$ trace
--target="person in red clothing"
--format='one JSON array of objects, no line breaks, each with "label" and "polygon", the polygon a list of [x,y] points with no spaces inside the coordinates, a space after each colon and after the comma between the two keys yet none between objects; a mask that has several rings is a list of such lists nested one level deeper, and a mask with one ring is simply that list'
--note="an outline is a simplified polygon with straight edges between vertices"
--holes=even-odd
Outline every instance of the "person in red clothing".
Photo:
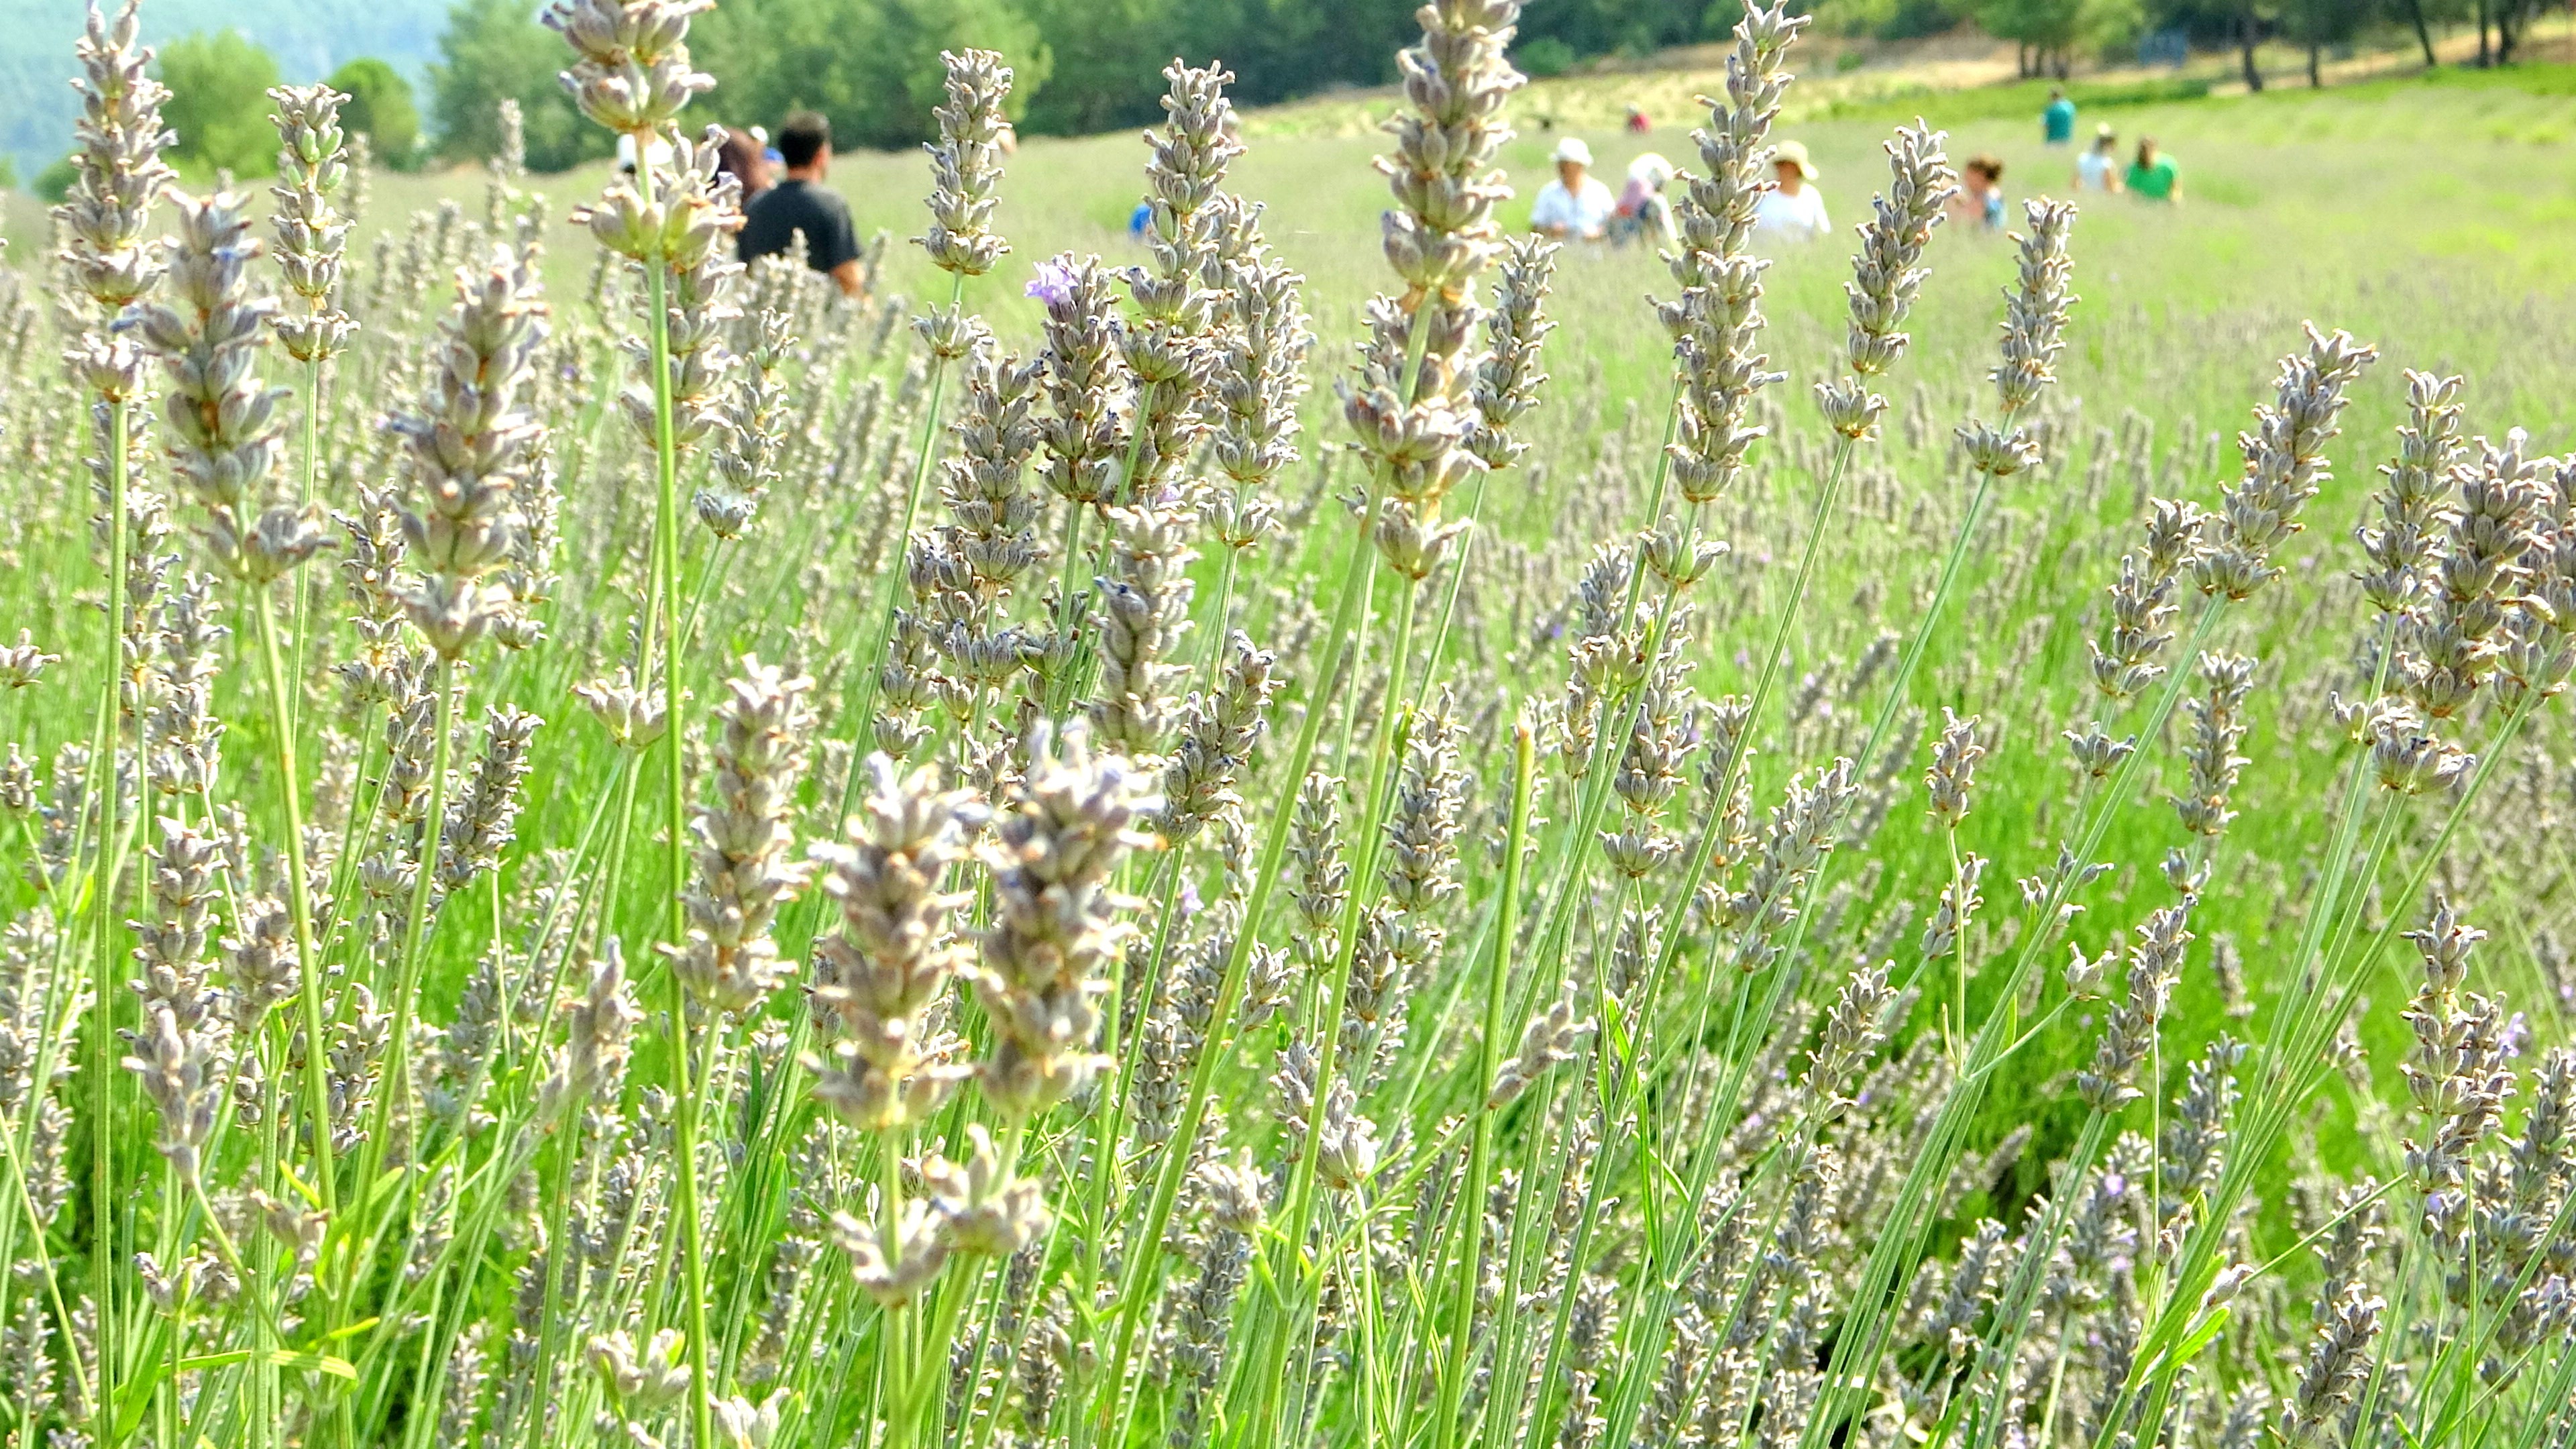
[{"label": "person in red clothing", "polygon": [[1651,128],[1651,123],[1645,112],[1639,107],[1632,104],[1626,108],[1625,128],[1631,134],[1646,134]]}]

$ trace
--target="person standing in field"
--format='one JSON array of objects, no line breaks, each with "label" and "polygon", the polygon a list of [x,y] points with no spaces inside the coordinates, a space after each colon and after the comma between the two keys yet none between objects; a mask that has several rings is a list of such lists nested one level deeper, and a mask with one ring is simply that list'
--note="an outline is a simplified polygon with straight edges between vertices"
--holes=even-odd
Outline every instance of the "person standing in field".
[{"label": "person standing in field", "polygon": [[797,236],[804,237],[808,265],[831,276],[846,297],[861,296],[860,253],[846,202],[823,184],[832,156],[828,121],[818,113],[802,112],[790,117],[782,127],[777,140],[784,167],[784,179],[759,195],[747,209],[737,248],[743,262],[790,251]]},{"label": "person standing in field", "polygon": [[2160,150],[2154,138],[2145,136],[2140,142],[2136,156],[2124,179],[2124,187],[2130,194],[2155,202],[2177,205],[2183,200],[2183,187],[2175,160]]},{"label": "person standing in field", "polygon": [[1821,240],[1830,234],[1831,226],[1822,196],[1816,184],[1817,172],[1803,143],[1787,140],[1776,146],[1773,159],[1777,187],[1763,193],[1756,204],[1755,241],[1771,245],[1800,244]]},{"label": "person standing in field", "polygon": [[2121,189],[2122,177],[2117,158],[2117,137],[2113,128],[2105,122],[2098,127],[2093,144],[2078,155],[2071,184],[2077,192],[2117,193]]},{"label": "person standing in field", "polygon": [[1604,184],[1589,174],[1593,159],[1587,143],[1571,135],[1559,141],[1551,157],[1558,176],[1543,187],[1534,201],[1530,227],[1533,232],[1563,240],[1598,240],[1604,236],[1615,210],[1615,200]]},{"label": "person standing in field", "polygon": [[2050,145],[2072,145],[2077,112],[2075,105],[2066,95],[2062,87],[2052,87],[2042,114],[2044,143]]}]

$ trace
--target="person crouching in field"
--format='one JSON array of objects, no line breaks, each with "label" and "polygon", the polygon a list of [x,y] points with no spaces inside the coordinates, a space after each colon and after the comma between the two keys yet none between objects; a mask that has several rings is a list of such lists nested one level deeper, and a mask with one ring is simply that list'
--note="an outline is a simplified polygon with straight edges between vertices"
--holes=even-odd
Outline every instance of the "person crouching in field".
[{"label": "person crouching in field", "polygon": [[2153,202],[2178,205],[2183,201],[2183,188],[2175,159],[2161,152],[2154,137],[2141,138],[2135,160],[2124,178],[2124,187],[2131,194]]},{"label": "person crouching in field", "polygon": [[2117,158],[2117,137],[2113,127],[2105,123],[2098,127],[2093,144],[2077,156],[2071,183],[2076,192],[2118,193],[2122,184],[2121,170]]},{"label": "person crouching in field", "polygon": [[2000,185],[2004,165],[1997,157],[1981,154],[1968,160],[1962,169],[1960,188],[1947,205],[1954,220],[1990,231],[2001,231],[2005,217],[2005,201]]},{"label": "person crouching in field", "polygon": [[1530,225],[1532,232],[1562,240],[1597,240],[1603,238],[1615,211],[1615,201],[1605,185],[1588,173],[1594,159],[1586,142],[1571,136],[1560,139],[1551,157],[1558,176],[1543,187],[1535,198]]},{"label": "person crouching in field", "polygon": [[1775,189],[1763,193],[1757,202],[1754,237],[1758,244],[1772,247],[1807,243],[1827,238],[1831,229],[1823,198],[1816,184],[1817,172],[1803,143],[1785,140],[1774,149]]},{"label": "person crouching in field", "polygon": [[739,257],[746,263],[765,256],[789,252],[798,236],[804,237],[807,262],[813,269],[829,274],[846,297],[861,296],[860,254],[846,201],[822,184],[832,158],[828,120],[816,113],[805,112],[790,117],[782,127],[777,141],[784,165],[784,178],[750,203],[738,241]]},{"label": "person crouching in field", "polygon": [[1630,161],[1626,181],[1609,228],[1609,237],[1616,246],[1641,241],[1655,247],[1678,247],[1677,231],[1666,189],[1677,173],[1672,164],[1658,153],[1645,152]]}]

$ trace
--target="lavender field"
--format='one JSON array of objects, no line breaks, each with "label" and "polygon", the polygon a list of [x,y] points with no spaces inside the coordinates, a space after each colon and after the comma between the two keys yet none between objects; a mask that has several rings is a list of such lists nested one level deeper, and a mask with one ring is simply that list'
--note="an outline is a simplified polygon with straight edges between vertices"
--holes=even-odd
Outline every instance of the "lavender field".
[{"label": "lavender field", "polygon": [[[2134,115],[2194,159],[2189,207],[2053,200],[2067,161],[2004,123],[1801,106],[1799,17],[1749,8],[1704,113],[1641,140],[1685,163],[1671,255],[1520,235],[1547,150],[1508,54],[1519,0],[1433,0],[1377,133],[1232,108],[1223,67],[1176,64],[1152,135],[1001,145],[1013,76],[991,53],[954,52],[930,156],[846,156],[834,178],[881,237],[857,302],[789,259],[739,266],[683,0],[558,0],[566,80],[595,124],[674,149],[636,174],[377,175],[324,87],[278,89],[275,186],[178,177],[131,7],[90,21],[78,181],[60,207],[0,225],[0,1421],[13,1445],[1067,1449],[2544,1445],[2576,1444],[2576,912],[2563,822],[2576,810],[2576,453],[2564,97],[2496,88],[2171,106]],[[1793,129],[1821,161],[1839,232],[1792,253],[1759,244],[1753,214]],[[1952,219],[1961,160],[2007,157],[2009,234]]]}]

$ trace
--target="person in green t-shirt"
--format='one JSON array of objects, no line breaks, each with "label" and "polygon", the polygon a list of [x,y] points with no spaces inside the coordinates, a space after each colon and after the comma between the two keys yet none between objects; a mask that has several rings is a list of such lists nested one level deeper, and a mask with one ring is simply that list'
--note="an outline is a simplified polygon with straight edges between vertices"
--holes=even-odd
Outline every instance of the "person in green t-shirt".
[{"label": "person in green t-shirt", "polygon": [[2063,88],[2053,87],[2043,114],[2044,143],[2051,145],[2071,144],[2077,112],[2074,103],[2066,97]]},{"label": "person in green t-shirt", "polygon": [[2183,198],[2183,187],[2174,158],[2160,152],[2155,139],[2148,137],[2141,139],[2135,160],[2125,177],[2125,189],[2132,194],[2148,200],[2169,204],[2179,204]]}]

